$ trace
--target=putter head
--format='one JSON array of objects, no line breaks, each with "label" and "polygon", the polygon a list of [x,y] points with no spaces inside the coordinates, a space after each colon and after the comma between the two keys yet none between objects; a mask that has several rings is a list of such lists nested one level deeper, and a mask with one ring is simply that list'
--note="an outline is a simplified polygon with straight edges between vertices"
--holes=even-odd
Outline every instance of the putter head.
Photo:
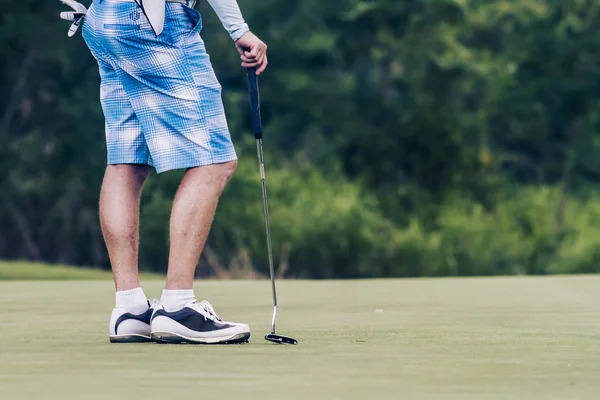
[{"label": "putter head", "polygon": [[297,340],[293,338],[280,335],[274,333],[270,333],[265,336],[265,339],[268,341],[279,344],[284,344],[297,345],[298,341]]}]

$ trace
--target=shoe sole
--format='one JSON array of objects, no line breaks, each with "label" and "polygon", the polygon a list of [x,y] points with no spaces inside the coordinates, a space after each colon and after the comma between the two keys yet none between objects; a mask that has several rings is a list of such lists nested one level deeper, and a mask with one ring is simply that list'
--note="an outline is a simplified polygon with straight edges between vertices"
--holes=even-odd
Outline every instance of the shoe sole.
[{"label": "shoe sole", "polygon": [[109,337],[110,343],[142,343],[151,342],[154,340],[150,337],[141,335],[112,335]]},{"label": "shoe sole", "polygon": [[151,337],[155,342],[165,344],[238,344],[247,343],[251,335],[250,332],[239,333],[232,335],[222,337],[204,338],[191,338],[176,333],[163,331],[156,331],[151,333]]}]

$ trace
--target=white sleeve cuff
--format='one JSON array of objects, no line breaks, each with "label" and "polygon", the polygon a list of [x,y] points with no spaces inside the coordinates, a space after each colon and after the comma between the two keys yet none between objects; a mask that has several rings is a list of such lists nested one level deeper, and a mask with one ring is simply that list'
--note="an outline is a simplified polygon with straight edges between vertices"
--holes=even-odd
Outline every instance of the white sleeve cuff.
[{"label": "white sleeve cuff", "polygon": [[234,41],[236,41],[240,38],[246,33],[250,31],[249,27],[247,23],[244,23],[239,26],[234,28],[228,29],[228,31],[231,37]]},{"label": "white sleeve cuff", "polygon": [[248,25],[243,18],[241,11],[237,2],[237,0],[207,0],[219,18],[224,27],[227,31],[232,39],[236,41],[247,32],[249,31]]}]

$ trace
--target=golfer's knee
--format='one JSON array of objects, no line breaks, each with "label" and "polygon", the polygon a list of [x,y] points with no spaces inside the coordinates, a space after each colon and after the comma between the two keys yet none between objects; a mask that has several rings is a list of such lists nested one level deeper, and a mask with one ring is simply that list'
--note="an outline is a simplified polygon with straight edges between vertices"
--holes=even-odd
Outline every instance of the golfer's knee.
[{"label": "golfer's knee", "polygon": [[237,161],[233,161],[227,163],[219,164],[215,165],[213,171],[213,180],[219,187],[222,190],[230,179],[231,179],[237,167]]},{"label": "golfer's knee", "polygon": [[151,167],[147,165],[135,164],[119,164],[115,165],[107,165],[106,173],[109,178],[133,180],[138,186],[143,185],[150,173]]},{"label": "golfer's knee", "polygon": [[185,179],[189,182],[195,182],[202,185],[211,186],[222,190],[233,175],[236,169],[237,161],[227,162],[228,163],[215,164],[194,168],[187,171]]},{"label": "golfer's knee", "polygon": [[225,183],[231,179],[236,170],[237,166],[237,161],[232,161],[227,163],[221,164],[222,168],[222,179],[223,179]]}]

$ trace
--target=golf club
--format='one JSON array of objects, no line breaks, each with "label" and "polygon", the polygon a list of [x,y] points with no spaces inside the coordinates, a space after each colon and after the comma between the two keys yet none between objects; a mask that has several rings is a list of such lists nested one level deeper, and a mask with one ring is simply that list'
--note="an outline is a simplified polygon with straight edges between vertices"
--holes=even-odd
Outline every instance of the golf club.
[{"label": "golf club", "polygon": [[277,310],[277,302],[275,276],[273,261],[272,247],[269,216],[263,152],[262,139],[262,126],[260,108],[260,102],[258,80],[255,68],[251,68],[247,70],[248,83],[250,98],[253,127],[253,131],[256,139],[261,179],[264,211],[264,215],[266,226],[267,245],[268,251],[269,264],[274,306],[272,318],[272,326],[271,333],[266,335],[265,339],[274,343],[283,344],[290,344],[294,345],[299,344],[297,340],[293,338],[276,334],[275,329]]}]

